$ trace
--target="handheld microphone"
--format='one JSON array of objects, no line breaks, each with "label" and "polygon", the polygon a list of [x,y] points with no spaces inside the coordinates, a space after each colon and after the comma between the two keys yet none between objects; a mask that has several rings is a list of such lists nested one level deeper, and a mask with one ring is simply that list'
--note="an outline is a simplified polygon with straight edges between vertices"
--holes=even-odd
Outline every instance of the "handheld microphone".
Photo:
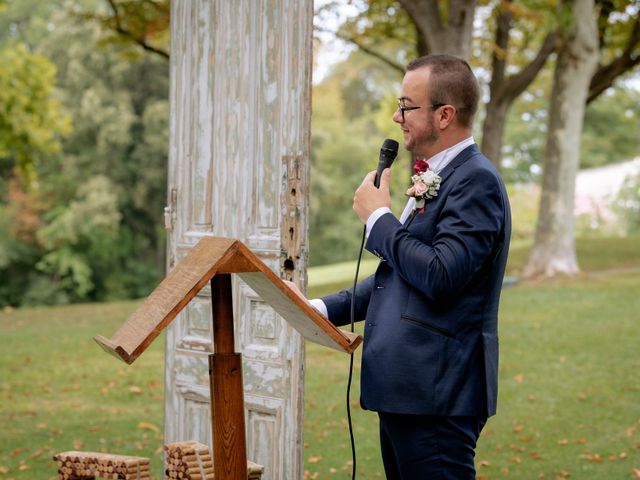
[{"label": "handheld microphone", "polygon": [[395,159],[397,155],[399,143],[392,139],[385,139],[382,146],[380,150],[379,160],[376,173],[376,176],[374,180],[374,186],[379,189],[380,180],[383,170],[390,167]]}]

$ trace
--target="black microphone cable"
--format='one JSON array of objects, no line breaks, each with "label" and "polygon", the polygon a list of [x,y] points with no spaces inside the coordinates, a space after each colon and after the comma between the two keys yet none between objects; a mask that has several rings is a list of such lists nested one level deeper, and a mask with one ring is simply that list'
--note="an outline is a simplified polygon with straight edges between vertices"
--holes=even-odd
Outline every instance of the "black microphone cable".
[{"label": "black microphone cable", "polygon": [[[356,476],[356,453],[350,405],[350,393],[353,373],[354,353],[350,352],[350,360],[348,380],[346,399],[347,414],[352,454],[352,480],[355,480]],[[355,305],[356,287],[358,279],[360,266],[366,237],[366,225],[364,225],[361,243],[359,250],[357,261],[353,287],[352,292],[350,308],[350,331],[354,333],[355,313]]]}]

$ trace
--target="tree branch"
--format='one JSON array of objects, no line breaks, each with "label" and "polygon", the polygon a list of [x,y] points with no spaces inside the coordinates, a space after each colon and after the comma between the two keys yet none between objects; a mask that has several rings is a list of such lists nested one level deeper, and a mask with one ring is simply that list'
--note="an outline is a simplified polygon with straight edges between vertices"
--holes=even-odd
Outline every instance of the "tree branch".
[{"label": "tree branch", "polygon": [[365,45],[355,38],[342,33],[316,27],[314,27],[314,30],[320,32],[330,33],[340,39],[353,44],[361,51],[381,61],[395,70],[403,74],[404,74],[405,70],[404,66],[385,56],[379,52]]},{"label": "tree branch", "polygon": [[535,58],[522,70],[518,73],[507,78],[497,94],[499,101],[504,101],[511,102],[526,90],[526,89],[535,78],[544,65],[549,56],[555,51],[557,43],[557,32],[553,31],[548,34],[542,44]]},{"label": "tree branch", "polygon": [[410,17],[415,25],[420,29],[426,40],[426,43],[430,46],[438,45],[438,38],[442,38],[445,33],[437,1],[433,0],[398,0],[401,5]]},{"label": "tree branch", "polygon": [[[509,32],[510,32],[513,16],[510,9],[500,4],[499,9],[500,9],[496,20],[496,25],[495,44],[492,56],[492,75],[490,83],[490,90],[492,99],[504,84],[504,76],[506,65],[506,57],[508,49]],[[512,0],[505,0],[504,4],[512,3]]]},{"label": "tree branch", "polygon": [[616,78],[640,64],[640,52],[633,52],[640,44],[640,17],[636,16],[628,42],[622,54],[608,64],[600,66],[592,77],[587,98],[587,105],[599,97],[605,90],[612,86]]},{"label": "tree branch", "polygon": [[137,36],[132,32],[123,27],[117,5],[114,0],[107,0],[108,3],[113,13],[113,18],[115,22],[115,32],[122,36],[127,38],[145,50],[158,55],[168,60],[170,56],[168,52],[162,49],[157,48],[147,43],[144,37]]}]

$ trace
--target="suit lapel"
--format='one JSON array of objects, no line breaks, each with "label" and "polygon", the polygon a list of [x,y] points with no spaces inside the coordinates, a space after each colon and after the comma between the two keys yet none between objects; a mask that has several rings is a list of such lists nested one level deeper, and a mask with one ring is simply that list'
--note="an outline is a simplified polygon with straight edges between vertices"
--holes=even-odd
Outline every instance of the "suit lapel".
[{"label": "suit lapel", "polygon": [[[440,172],[441,182],[442,183],[454,172],[457,167],[473,156],[480,153],[476,144],[472,144],[466,148],[461,152]],[[403,223],[404,228],[409,228],[413,221],[417,215],[410,214]],[[427,208],[429,204],[437,201],[440,197],[436,197],[429,200],[427,200],[425,205]]]},{"label": "suit lapel", "polygon": [[478,148],[476,144],[472,144],[466,148],[461,152],[444,168],[440,174],[442,184],[455,170],[459,166],[463,163],[468,159],[476,154],[480,153]]}]

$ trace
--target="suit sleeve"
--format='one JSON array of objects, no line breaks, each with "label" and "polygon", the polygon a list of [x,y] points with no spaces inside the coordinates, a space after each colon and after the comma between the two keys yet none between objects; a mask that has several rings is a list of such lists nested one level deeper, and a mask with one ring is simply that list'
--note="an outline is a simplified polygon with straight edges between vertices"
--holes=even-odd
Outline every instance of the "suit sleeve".
[{"label": "suit sleeve", "polygon": [[432,300],[449,300],[456,297],[494,251],[503,226],[506,208],[500,181],[493,172],[483,169],[477,169],[458,181],[449,192],[439,216],[432,242],[428,244],[423,242],[402,225],[392,214],[383,215],[373,227],[366,245],[367,250],[380,254],[403,279]]},{"label": "suit sleeve", "polygon": [[[329,320],[336,326],[342,326],[350,323],[350,308],[353,288],[347,290],[343,290],[335,294],[324,297],[321,299],[325,304],[327,308]],[[374,275],[372,275],[356,285],[355,308],[355,321],[363,320],[365,316],[374,284]]]}]

